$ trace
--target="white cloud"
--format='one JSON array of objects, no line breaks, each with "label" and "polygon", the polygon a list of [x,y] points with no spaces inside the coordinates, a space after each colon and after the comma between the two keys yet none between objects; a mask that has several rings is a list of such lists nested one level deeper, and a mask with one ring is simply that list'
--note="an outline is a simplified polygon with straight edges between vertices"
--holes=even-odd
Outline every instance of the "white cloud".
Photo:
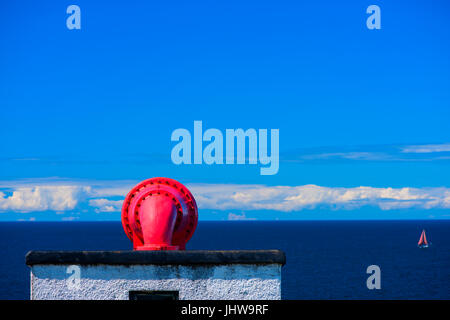
[{"label": "white cloud", "polygon": [[250,218],[246,217],[245,213],[240,214],[242,215],[230,213],[228,215],[228,220],[231,221],[235,221],[252,220],[257,220],[254,218]]},{"label": "white cloud", "polygon": [[417,145],[412,145],[403,147],[402,150],[403,153],[424,153],[445,152],[450,152],[450,143],[446,143],[444,144],[437,144]]},{"label": "white cloud", "polygon": [[302,163],[312,161],[326,162],[327,161],[360,161],[414,162],[437,161],[449,160],[450,158],[447,154],[450,150],[450,143],[444,143],[440,144],[394,145],[377,145],[355,146],[327,147],[299,149],[281,154],[281,160],[285,162],[297,163]]},{"label": "white cloud", "polygon": [[[124,197],[130,189],[134,186],[136,182],[124,181],[70,181],[66,179],[56,178],[46,178],[44,179],[26,179],[14,181],[0,181],[0,211],[30,212],[35,211],[54,211],[58,214],[64,214],[66,211],[77,210],[79,205],[86,204],[95,209],[96,212],[115,212],[119,211],[122,204],[122,200],[116,200],[106,199],[109,197]],[[13,193],[9,195],[5,194],[9,191]]]},{"label": "white cloud", "polygon": [[117,212],[121,210],[121,205],[122,207],[123,200],[110,200],[103,198],[99,199],[93,199],[89,200],[89,206],[93,207],[95,208],[95,212]]},{"label": "white cloud", "polygon": [[420,208],[424,209],[439,208],[450,208],[450,189],[446,188],[384,188],[362,187],[349,188],[333,187],[324,187],[315,185],[291,186],[237,185],[192,185],[191,189],[200,208],[204,209],[227,210],[233,209],[246,210],[273,210],[286,212],[307,209],[313,209],[320,206],[341,209],[357,209],[367,205],[376,206],[383,210],[410,208]]},{"label": "white cloud", "polygon": [[[299,211],[305,209],[324,208],[352,210],[367,206],[373,206],[385,210],[413,208],[420,209],[450,209],[450,188],[378,188],[361,186],[352,188],[334,187],[326,187],[314,185],[290,186],[277,186],[234,184],[189,184],[188,187],[194,195],[200,210],[273,210],[283,212]],[[39,182],[34,185],[32,181],[14,183],[0,182],[0,211],[21,212],[44,211],[50,210],[60,213],[71,211],[83,212],[93,210],[99,213],[120,212],[123,199],[127,193],[137,182],[121,181],[68,182],[52,181]],[[234,212],[228,219],[245,218],[245,215],[238,215]]]},{"label": "white cloud", "polygon": [[19,187],[15,189],[9,197],[4,192],[0,192],[0,211],[16,211],[20,212],[43,211],[49,210],[60,211],[72,210],[83,196],[90,191],[90,187],[70,186],[45,186],[23,187]]},{"label": "white cloud", "polygon": [[79,217],[69,216],[67,217],[62,217],[61,220],[64,221],[74,221],[79,219]]},{"label": "white cloud", "polygon": [[310,154],[304,155],[299,157],[299,159],[304,160],[321,160],[338,159],[357,160],[378,161],[389,160],[393,160],[391,156],[386,153],[374,152],[335,152],[331,153],[326,153]]}]

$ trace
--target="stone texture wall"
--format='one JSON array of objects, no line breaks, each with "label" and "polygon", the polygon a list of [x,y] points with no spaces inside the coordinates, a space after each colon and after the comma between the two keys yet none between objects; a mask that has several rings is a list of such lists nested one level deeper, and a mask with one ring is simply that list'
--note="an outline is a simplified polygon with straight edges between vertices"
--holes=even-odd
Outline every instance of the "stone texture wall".
[{"label": "stone texture wall", "polygon": [[123,300],[129,300],[129,291],[140,290],[179,291],[179,299],[201,300],[206,299],[262,299],[281,300],[281,264],[274,263],[272,264],[236,264],[212,265],[80,265],[80,281],[78,286],[68,269],[69,265],[37,264],[31,266],[31,299],[36,300],[52,299],[57,300],[83,300],[87,299],[104,300],[114,299]]}]

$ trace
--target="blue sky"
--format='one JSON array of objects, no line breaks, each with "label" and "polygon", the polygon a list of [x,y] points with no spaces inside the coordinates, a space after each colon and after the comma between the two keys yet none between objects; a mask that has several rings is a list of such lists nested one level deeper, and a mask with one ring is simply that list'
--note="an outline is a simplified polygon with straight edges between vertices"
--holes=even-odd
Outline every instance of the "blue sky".
[{"label": "blue sky", "polygon": [[[156,176],[166,176],[179,180],[193,189],[200,208],[200,219],[341,219],[448,218],[450,214],[450,44],[449,5],[447,1],[173,1],[75,1],[13,1],[0,3],[0,135],[0,220],[120,220],[119,205],[128,189],[141,180]],[[280,129],[280,169],[277,175],[261,176],[256,165],[175,165],[170,161],[171,133],[178,128],[193,130],[193,120],[202,120],[205,128]],[[66,26],[66,7],[76,3],[81,9],[81,30],[68,30]],[[368,30],[366,8],[375,3],[381,8],[381,30]]]}]

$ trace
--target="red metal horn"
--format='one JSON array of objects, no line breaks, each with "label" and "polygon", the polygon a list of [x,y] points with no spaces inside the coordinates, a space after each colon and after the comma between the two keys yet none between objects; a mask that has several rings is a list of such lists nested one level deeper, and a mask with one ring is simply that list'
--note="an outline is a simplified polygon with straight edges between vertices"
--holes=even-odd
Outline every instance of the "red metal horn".
[{"label": "red metal horn", "polygon": [[122,208],[122,224],[126,234],[133,243],[134,250],[184,250],[186,244],[193,234],[196,228],[198,220],[198,209],[194,198],[189,190],[184,185],[172,179],[159,177],[143,181],[137,185],[129,192],[124,201]]}]

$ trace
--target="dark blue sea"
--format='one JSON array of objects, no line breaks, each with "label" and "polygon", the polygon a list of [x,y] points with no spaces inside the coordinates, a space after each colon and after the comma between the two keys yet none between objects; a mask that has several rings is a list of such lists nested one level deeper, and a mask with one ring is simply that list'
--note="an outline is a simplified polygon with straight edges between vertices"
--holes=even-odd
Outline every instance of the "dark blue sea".
[{"label": "dark blue sea", "polygon": [[[200,222],[194,236],[188,244],[188,249],[281,249],[286,253],[287,263],[282,269],[282,299],[450,299],[450,220],[442,221],[316,221],[260,222],[256,221]],[[30,250],[131,250],[131,243],[125,235],[120,222],[4,222],[0,226],[0,299],[29,299],[29,269],[25,264],[25,254]],[[366,270],[369,265],[378,265],[381,270],[381,290],[368,290],[366,286],[367,277]],[[422,229],[426,229],[428,239],[432,242],[431,248],[419,249],[417,243]]]}]

